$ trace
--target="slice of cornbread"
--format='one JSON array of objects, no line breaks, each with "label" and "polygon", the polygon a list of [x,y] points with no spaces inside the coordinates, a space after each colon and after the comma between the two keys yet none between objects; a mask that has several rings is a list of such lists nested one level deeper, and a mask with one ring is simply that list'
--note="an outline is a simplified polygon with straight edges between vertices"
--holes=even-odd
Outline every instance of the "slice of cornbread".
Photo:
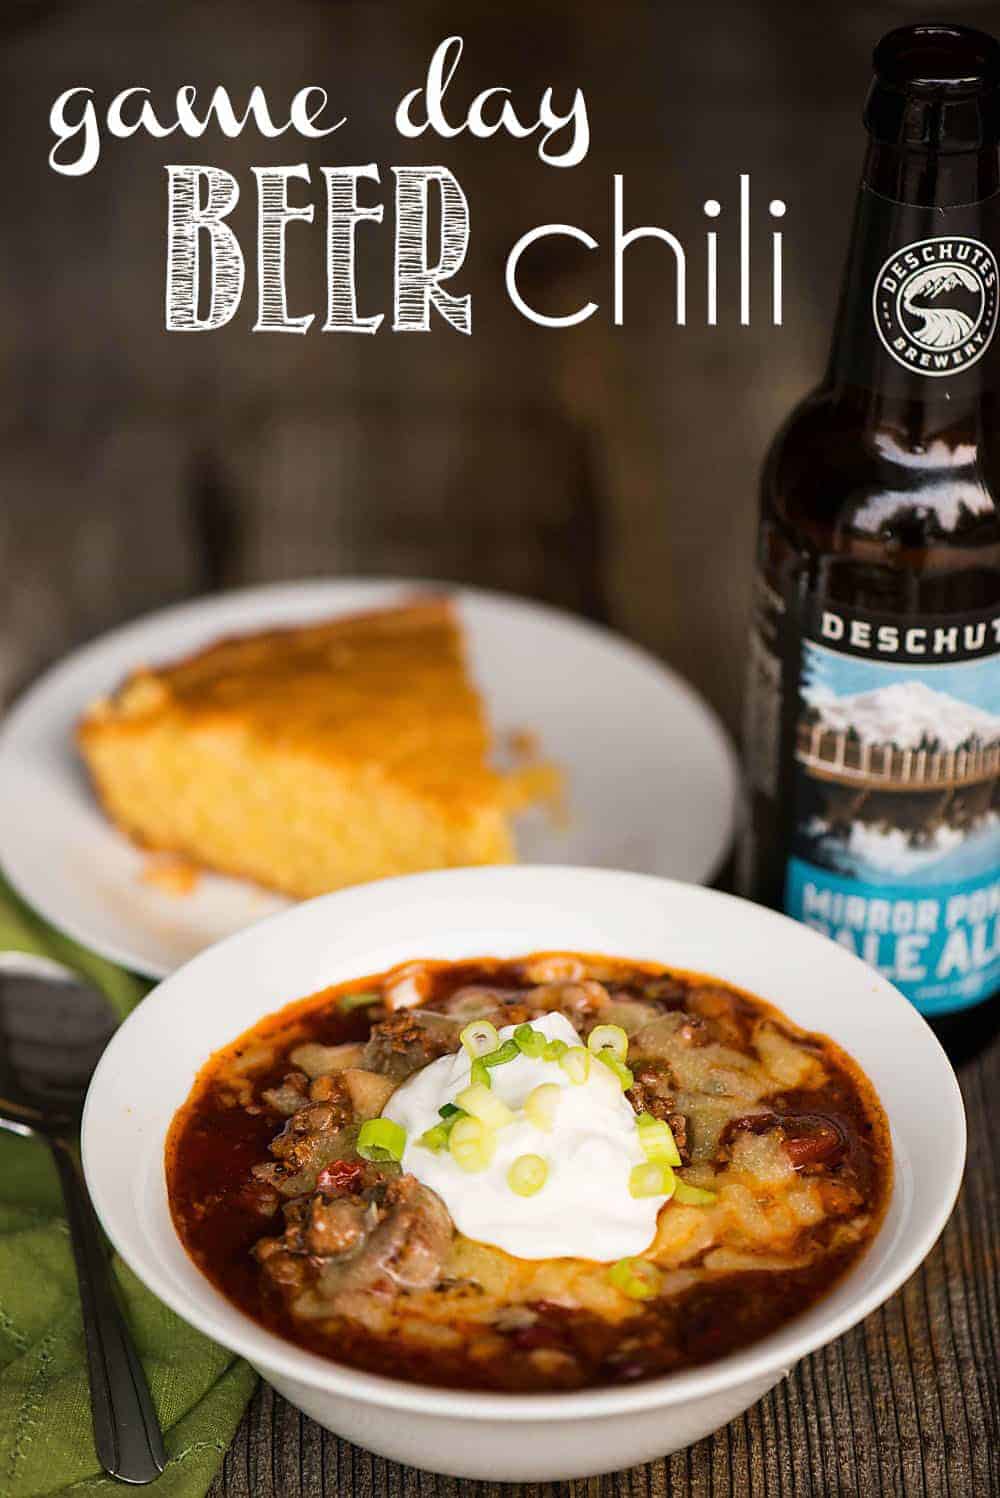
[{"label": "slice of cornbread", "polygon": [[110,698],[94,703],[78,726],[79,745],[102,803],[110,817],[137,842],[302,898],[368,879],[438,867],[506,862],[514,856],[507,811],[519,795],[488,763],[489,733],[481,701],[467,674],[459,622],[447,600],[431,599],[388,610],[221,641],[169,667],[139,670]]}]

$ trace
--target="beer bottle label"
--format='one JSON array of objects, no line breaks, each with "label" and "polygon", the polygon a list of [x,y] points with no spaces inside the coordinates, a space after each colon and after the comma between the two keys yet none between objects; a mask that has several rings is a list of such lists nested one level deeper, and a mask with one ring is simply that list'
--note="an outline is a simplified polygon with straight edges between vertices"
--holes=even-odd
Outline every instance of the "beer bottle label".
[{"label": "beer bottle label", "polygon": [[751,782],[786,817],[784,910],[850,949],[884,973],[926,1014],[941,1014],[973,1004],[1000,986],[1000,610],[931,617],[873,613],[808,596],[789,607],[761,580],[747,722]]},{"label": "beer bottle label", "polygon": [[859,197],[854,233],[859,252],[852,259],[844,291],[841,341],[837,353],[836,373],[847,382],[891,396],[918,395],[922,401],[953,400],[966,391],[974,392],[986,386],[984,359],[997,334],[1000,279],[994,250],[1000,225],[1000,194],[973,204],[936,209],[897,202],[864,186]]}]

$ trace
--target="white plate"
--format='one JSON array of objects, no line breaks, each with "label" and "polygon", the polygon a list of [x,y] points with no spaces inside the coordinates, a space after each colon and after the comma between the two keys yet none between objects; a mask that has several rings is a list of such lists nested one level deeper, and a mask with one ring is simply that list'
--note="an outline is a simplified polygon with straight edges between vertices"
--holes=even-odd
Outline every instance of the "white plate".
[{"label": "white plate", "polygon": [[47,673],[16,705],[0,731],[0,864],[19,893],[53,924],[108,957],[146,974],[164,976],[216,941],[291,903],[246,881],[205,875],[189,895],[171,894],[142,881],[146,858],[109,824],[94,801],[72,739],[82,709],[141,664],[163,664],[226,635],[384,606],[426,588],[446,589],[459,602],[474,671],[497,733],[525,727],[538,735],[544,752],[568,773],[571,816],[563,828],[534,812],[518,825],[521,861],[614,867],[705,883],[726,857],[735,827],[738,779],[730,744],[712,712],[678,676],[623,639],[567,614],[513,597],[423,582],[333,580],[264,587],[206,598],[158,612],[98,639]]}]

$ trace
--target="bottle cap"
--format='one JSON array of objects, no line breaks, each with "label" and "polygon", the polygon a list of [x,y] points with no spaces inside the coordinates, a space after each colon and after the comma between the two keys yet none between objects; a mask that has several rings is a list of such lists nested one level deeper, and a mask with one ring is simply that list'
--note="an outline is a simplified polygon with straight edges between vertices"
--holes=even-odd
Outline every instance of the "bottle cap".
[{"label": "bottle cap", "polygon": [[896,28],[881,39],[873,54],[874,78],[864,111],[864,125],[877,142],[949,152],[968,151],[1000,142],[1000,43],[988,34],[966,26],[947,24],[918,24]]}]

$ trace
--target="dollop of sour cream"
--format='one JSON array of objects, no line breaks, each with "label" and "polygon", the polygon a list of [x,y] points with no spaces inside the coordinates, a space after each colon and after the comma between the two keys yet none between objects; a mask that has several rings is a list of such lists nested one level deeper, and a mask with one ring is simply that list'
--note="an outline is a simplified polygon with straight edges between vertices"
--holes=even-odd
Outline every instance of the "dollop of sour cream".
[{"label": "dollop of sour cream", "polygon": [[[446,1149],[436,1152],[418,1142],[423,1132],[440,1122],[439,1109],[470,1084],[471,1058],[463,1050],[433,1061],[399,1087],[383,1111],[407,1131],[401,1166],[440,1196],[459,1230],[468,1238],[490,1244],[520,1258],[576,1257],[605,1262],[640,1253],[651,1243],[664,1196],[636,1198],[629,1193],[629,1172],[645,1160],[632,1108],[613,1073],[595,1059],[585,1082],[574,1084],[559,1063],[521,1055],[491,1070],[492,1090],[515,1114],[514,1121],[497,1130],[495,1155],[485,1170],[466,1172]],[[514,1161],[525,1154],[540,1155],[549,1167],[544,1186],[533,1196],[520,1196],[508,1185],[507,1174]],[[551,1082],[561,1089],[550,1131],[537,1128],[523,1113],[524,1100],[535,1087]],[[555,1011],[530,1022],[547,1037],[578,1047],[582,1040],[566,1017]],[[514,1025],[499,1030],[501,1042],[514,1034]]]}]

